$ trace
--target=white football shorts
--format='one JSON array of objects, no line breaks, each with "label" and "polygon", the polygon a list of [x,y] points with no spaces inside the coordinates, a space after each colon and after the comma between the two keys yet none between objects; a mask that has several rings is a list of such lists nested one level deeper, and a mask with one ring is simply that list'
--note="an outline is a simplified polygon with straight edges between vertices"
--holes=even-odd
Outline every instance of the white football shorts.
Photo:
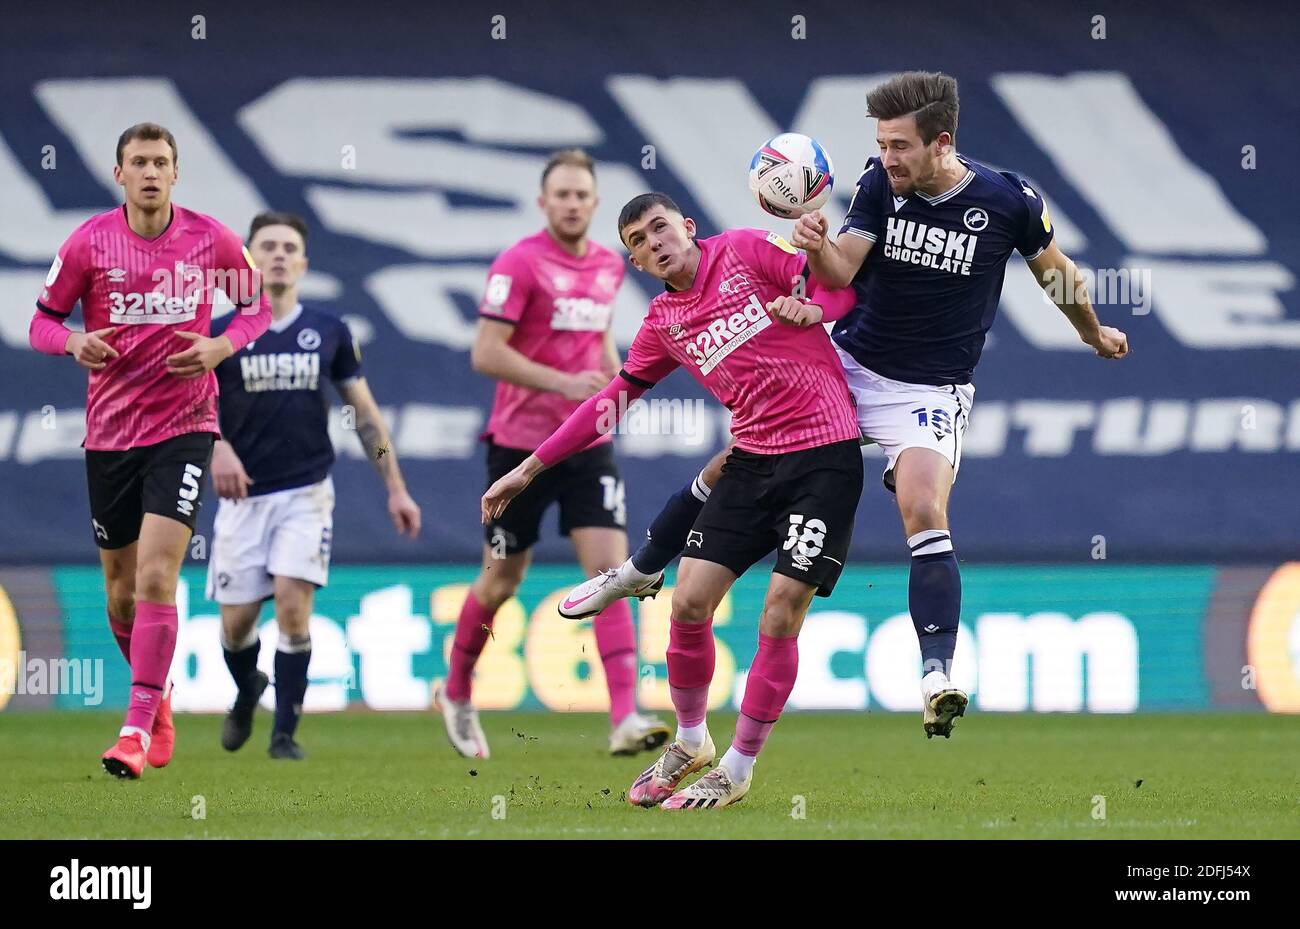
[{"label": "white football shorts", "polygon": [[882,481],[890,491],[894,491],[893,471],[899,455],[907,448],[918,447],[931,449],[943,455],[953,467],[954,478],[960,466],[962,439],[967,428],[974,397],[974,386],[970,384],[941,386],[909,383],[884,377],[863,366],[849,354],[836,346],[849,388],[856,404],[857,420],[864,439],[881,447],[888,459]]},{"label": "white football shorts", "polygon": [[273,596],[273,577],[280,576],[302,579],[322,588],[327,582],[332,541],[334,487],[331,476],[318,483],[238,500],[220,499],[216,516],[207,583],[207,598],[221,604],[242,604],[258,602]]}]

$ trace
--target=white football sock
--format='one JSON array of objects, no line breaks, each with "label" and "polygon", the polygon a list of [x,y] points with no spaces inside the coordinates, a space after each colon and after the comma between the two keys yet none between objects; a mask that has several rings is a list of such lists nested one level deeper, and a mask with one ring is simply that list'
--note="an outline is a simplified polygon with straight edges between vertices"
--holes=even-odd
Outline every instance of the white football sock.
[{"label": "white football sock", "polygon": [[734,783],[741,784],[750,777],[756,758],[741,753],[732,744],[724,754],[719,765],[725,768]]},{"label": "white football sock", "polygon": [[933,670],[926,674],[922,680],[922,688],[927,697],[939,690],[943,689],[949,685],[949,680],[943,672],[938,670]]},{"label": "white football sock", "polygon": [[707,736],[707,724],[703,722],[698,725],[687,727],[678,725],[676,736],[676,740],[693,751],[700,749],[704,744]]},{"label": "white football sock", "polygon": [[142,745],[147,752],[151,741],[151,734],[139,727],[124,725],[119,732],[119,738],[135,734],[140,737]]},{"label": "white football sock", "polygon": [[644,574],[637,570],[630,557],[618,568],[617,580],[624,585],[633,586],[640,586],[658,576],[658,574]]}]

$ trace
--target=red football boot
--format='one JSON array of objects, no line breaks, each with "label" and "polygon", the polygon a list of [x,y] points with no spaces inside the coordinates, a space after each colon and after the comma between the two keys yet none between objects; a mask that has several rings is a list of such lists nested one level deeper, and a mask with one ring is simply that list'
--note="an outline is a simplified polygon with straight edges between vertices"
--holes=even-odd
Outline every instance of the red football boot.
[{"label": "red football boot", "polygon": [[165,767],[170,761],[174,752],[175,734],[171,705],[171,684],[169,680],[164,697],[157,710],[151,732],[151,737],[147,755],[148,765],[157,768]]},{"label": "red football boot", "polygon": [[146,764],[146,752],[140,737],[137,733],[119,737],[114,746],[102,755],[102,764],[107,772],[118,778],[139,779]]}]

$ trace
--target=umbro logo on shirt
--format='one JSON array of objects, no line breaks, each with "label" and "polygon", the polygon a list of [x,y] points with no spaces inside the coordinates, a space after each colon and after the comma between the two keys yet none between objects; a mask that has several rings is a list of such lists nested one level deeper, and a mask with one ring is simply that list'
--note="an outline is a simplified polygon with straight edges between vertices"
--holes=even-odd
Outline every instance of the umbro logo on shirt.
[{"label": "umbro logo on shirt", "polygon": [[117,283],[122,281],[126,278],[126,273],[123,269],[114,267],[106,273],[109,281]]}]

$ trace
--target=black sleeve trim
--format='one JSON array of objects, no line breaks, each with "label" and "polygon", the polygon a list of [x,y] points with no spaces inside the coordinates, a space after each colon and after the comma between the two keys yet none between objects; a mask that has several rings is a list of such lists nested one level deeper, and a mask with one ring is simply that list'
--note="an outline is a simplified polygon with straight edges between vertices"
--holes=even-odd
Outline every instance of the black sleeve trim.
[{"label": "black sleeve trim", "polygon": [[38,300],[36,303],[38,309],[60,320],[65,320],[71,315],[71,311],[67,312],[60,312],[45,305]]},{"label": "black sleeve trim", "polygon": [[517,324],[518,321],[504,318],[480,311],[478,315],[480,318],[487,319],[513,326]]},{"label": "black sleeve trim", "polygon": [[646,389],[650,389],[655,386],[655,382],[651,382],[637,377],[628,373],[625,369],[621,369],[619,375],[629,382],[636,386]]}]

